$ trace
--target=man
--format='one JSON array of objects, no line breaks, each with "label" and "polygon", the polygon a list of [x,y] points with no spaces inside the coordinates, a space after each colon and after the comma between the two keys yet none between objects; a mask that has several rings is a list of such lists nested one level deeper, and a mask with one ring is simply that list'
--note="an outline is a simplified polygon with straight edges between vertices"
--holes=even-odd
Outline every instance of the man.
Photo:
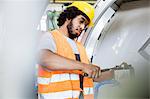
[{"label": "man", "polygon": [[[81,32],[88,26],[93,24],[92,20],[94,16],[94,8],[89,4],[85,2],[81,1],[75,1],[65,10],[61,13],[58,19],[58,23],[59,29],[44,34],[40,42],[40,56],[39,60],[38,83],[38,91],[40,98],[41,99],[81,99],[81,97],[85,99],[94,99],[93,90],[93,81],[100,81],[107,78],[107,77],[110,73],[101,73],[100,67],[95,65],[89,64],[89,63],[84,47],[78,42],[75,39],[80,36]],[[88,76],[84,78],[84,74],[88,74]]]}]

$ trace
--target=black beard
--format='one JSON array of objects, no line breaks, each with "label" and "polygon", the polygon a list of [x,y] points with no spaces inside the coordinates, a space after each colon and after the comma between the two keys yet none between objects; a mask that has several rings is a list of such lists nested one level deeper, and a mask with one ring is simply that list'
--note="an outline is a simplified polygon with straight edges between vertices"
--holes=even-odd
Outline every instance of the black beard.
[{"label": "black beard", "polygon": [[69,38],[74,39],[78,37],[78,35],[73,33],[72,29],[73,25],[72,24],[72,20],[67,26],[68,31],[69,35]]}]

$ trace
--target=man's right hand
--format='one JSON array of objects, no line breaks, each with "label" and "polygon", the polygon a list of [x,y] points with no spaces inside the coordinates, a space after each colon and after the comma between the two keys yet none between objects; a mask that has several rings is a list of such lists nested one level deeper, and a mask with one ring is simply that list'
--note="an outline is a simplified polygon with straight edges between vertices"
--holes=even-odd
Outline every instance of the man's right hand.
[{"label": "man's right hand", "polygon": [[101,71],[100,67],[95,65],[89,64],[85,64],[83,70],[82,69],[83,72],[88,74],[88,78],[89,77],[93,79],[98,78],[101,76]]}]

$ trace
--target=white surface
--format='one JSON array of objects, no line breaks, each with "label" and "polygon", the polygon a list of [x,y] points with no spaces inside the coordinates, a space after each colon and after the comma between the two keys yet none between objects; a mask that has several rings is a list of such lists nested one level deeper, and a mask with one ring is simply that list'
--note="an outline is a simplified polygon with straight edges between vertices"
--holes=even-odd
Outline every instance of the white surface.
[{"label": "white surface", "polygon": [[35,99],[34,84],[36,78],[35,77],[35,53],[37,48],[36,43],[38,32],[36,29],[42,15],[47,4],[48,4],[48,0],[1,0],[0,3],[0,43],[0,73],[0,80],[1,78],[0,87],[0,99]]},{"label": "white surface", "polygon": [[[138,97],[139,96],[146,96],[148,92],[148,67],[150,67],[150,65],[147,60],[144,59],[138,52],[138,51],[150,36],[150,27],[149,29],[150,23],[148,22],[149,18],[149,15],[150,7],[148,4],[148,0],[139,0],[141,1],[130,2],[122,5],[120,10],[118,11],[113,19],[110,23],[109,23],[111,27],[107,27],[107,30],[104,30],[104,33],[101,38],[95,51],[93,61],[94,64],[100,64],[98,65],[102,67],[100,68],[106,68],[113,67],[113,66],[121,64],[122,62],[126,62],[134,67],[135,71],[136,82],[133,87],[128,88],[126,85],[126,89],[130,89],[130,90],[126,90],[126,92],[133,94]],[[115,89],[111,87],[109,87],[105,89],[101,88],[101,92],[99,92],[99,98],[97,99],[107,99],[117,94],[117,90],[113,90]],[[124,97],[130,97],[128,95]],[[122,98],[117,98],[120,99]]]},{"label": "white surface", "polygon": [[104,27],[107,23],[108,21],[115,12],[112,8],[109,7],[104,14],[97,23],[95,27],[94,27],[91,35],[90,36],[90,37],[86,43],[87,43],[86,47],[86,51],[89,53],[87,53],[89,58],[91,58],[92,55],[95,47],[96,42],[98,38],[98,37],[102,31]]}]

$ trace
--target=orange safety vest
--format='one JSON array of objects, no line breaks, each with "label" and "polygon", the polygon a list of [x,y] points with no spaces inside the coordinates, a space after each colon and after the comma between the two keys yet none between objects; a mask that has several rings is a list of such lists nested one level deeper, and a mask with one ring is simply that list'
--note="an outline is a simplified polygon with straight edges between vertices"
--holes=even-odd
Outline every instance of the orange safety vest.
[{"label": "orange safety vest", "polygon": [[[80,75],[82,72],[78,70],[74,70],[58,71],[53,71],[49,72],[45,70],[42,66],[39,66],[38,71],[38,93],[44,97],[44,99],[79,99],[80,91],[83,91],[83,94],[84,99],[94,99],[93,90],[93,81],[91,78],[85,77],[84,76],[83,85],[83,90],[80,87],[79,73]],[[76,60],[73,52],[71,47],[64,36],[57,30],[55,30],[51,32],[53,37],[56,44],[57,49],[56,53],[59,55],[63,56],[70,59]],[[78,50],[80,54],[81,62],[89,64],[87,63],[89,63],[84,47],[78,42],[76,42],[78,49]]]}]

